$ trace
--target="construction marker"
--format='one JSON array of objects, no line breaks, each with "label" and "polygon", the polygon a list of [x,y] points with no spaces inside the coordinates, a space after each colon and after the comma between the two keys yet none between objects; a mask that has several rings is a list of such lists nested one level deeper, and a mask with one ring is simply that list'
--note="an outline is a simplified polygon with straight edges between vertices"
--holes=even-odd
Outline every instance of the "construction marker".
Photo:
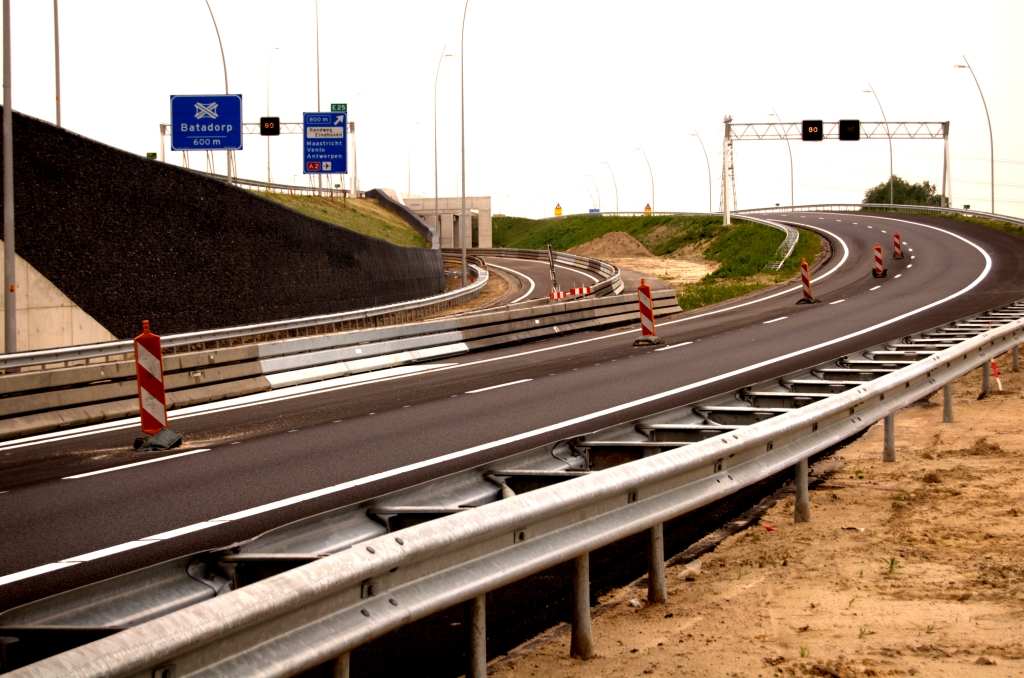
[{"label": "construction marker", "polygon": [[1001,392],[1003,389],[1002,388],[1000,376],[994,359],[990,361],[990,366],[995,377],[997,383],[998,389]]},{"label": "construction marker", "polygon": [[802,258],[801,263],[801,278],[803,297],[796,304],[808,304],[817,303],[821,300],[814,299],[812,294],[811,283],[808,264],[805,259]]},{"label": "construction marker", "polygon": [[874,248],[874,267],[872,270],[873,277],[876,278],[886,277],[887,270],[883,268],[882,250],[880,245],[877,242]]},{"label": "construction marker", "polygon": [[901,247],[901,240],[899,232],[894,233],[894,250],[893,259],[902,259],[903,255]]}]

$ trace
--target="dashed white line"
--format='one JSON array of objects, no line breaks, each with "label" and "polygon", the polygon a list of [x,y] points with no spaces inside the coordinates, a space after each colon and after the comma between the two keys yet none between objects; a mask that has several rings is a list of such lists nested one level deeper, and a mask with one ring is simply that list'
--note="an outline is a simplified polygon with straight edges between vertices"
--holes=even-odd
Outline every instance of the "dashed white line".
[{"label": "dashed white line", "polygon": [[901,277],[902,274],[898,274],[894,276],[894,279]]},{"label": "dashed white line", "polygon": [[657,351],[663,351],[668,350],[682,346],[690,345],[694,342],[689,341],[667,346],[660,348],[654,350]]},{"label": "dashed white line", "polygon": [[533,380],[528,378],[515,381],[473,390],[465,392],[467,394],[473,394],[491,390],[532,381]]},{"label": "dashed white line", "polygon": [[869,292],[870,291],[873,291],[878,289],[882,286],[881,285],[877,285],[874,287],[870,288]]},{"label": "dashed white line", "polygon": [[61,479],[77,479],[140,466],[196,454],[202,452],[209,451],[210,447],[198,449],[148,460],[115,467],[108,468],[90,472],[68,476]]},{"label": "dashed white line", "polygon": [[788,316],[784,316],[771,320],[762,322],[764,323],[762,324],[769,324],[777,322],[785,319],[789,317]]},{"label": "dashed white line", "polygon": [[912,264],[908,264],[906,268],[908,269],[912,267]]},{"label": "dashed white line", "polygon": [[829,305],[833,305],[841,303],[845,301],[845,299],[841,299],[829,303]]}]

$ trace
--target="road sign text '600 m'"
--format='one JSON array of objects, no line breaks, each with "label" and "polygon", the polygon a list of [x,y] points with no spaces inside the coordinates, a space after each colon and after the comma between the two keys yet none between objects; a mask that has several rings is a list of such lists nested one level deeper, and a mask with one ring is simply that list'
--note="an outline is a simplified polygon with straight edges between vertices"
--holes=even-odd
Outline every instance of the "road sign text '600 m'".
[{"label": "road sign text '600 m'", "polygon": [[304,174],[347,174],[347,111],[328,113],[304,113]]},{"label": "road sign text '600 m'", "polygon": [[202,150],[242,150],[242,95],[171,95],[171,149],[175,151]]}]

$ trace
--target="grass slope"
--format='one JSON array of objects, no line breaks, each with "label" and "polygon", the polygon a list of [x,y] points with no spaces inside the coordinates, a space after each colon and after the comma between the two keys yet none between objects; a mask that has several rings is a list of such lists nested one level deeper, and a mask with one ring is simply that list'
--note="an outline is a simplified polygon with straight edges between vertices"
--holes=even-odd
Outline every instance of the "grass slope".
[{"label": "grass slope", "polygon": [[293,195],[274,193],[261,193],[262,196],[276,201],[307,216],[401,246],[430,248],[430,244],[401,218],[368,199],[349,199],[345,201],[339,198],[332,200],[326,197]]},{"label": "grass slope", "polygon": [[657,256],[670,254],[680,249],[703,250],[703,258],[720,263],[718,268],[696,283],[686,285],[678,294],[679,303],[684,310],[700,307],[735,297],[790,278],[799,272],[801,258],[811,263],[820,255],[821,241],[817,235],[801,229],[798,244],[779,272],[767,272],[763,270],[785,238],[783,232],[764,225],[738,221],[730,226],[722,226],[721,217],[705,216],[608,217],[597,215],[573,215],[563,219],[535,220],[513,217],[495,217],[493,221],[494,242],[497,246],[536,249],[544,249],[549,242],[555,249],[564,251],[614,231],[626,232],[635,237]]}]

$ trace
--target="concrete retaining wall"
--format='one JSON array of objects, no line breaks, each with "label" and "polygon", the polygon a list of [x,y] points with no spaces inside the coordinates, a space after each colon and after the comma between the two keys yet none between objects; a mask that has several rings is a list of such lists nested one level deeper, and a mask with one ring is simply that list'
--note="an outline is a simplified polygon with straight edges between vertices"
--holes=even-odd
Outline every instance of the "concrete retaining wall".
[{"label": "concrete retaining wall", "polygon": [[14,113],[16,251],[88,315],[120,339],[137,335],[142,318],[151,319],[154,332],[170,334],[366,308],[434,295],[444,290],[442,259],[438,250],[400,247],[307,217],[278,204],[195,172],[146,159],[57,128],[45,122]]}]

